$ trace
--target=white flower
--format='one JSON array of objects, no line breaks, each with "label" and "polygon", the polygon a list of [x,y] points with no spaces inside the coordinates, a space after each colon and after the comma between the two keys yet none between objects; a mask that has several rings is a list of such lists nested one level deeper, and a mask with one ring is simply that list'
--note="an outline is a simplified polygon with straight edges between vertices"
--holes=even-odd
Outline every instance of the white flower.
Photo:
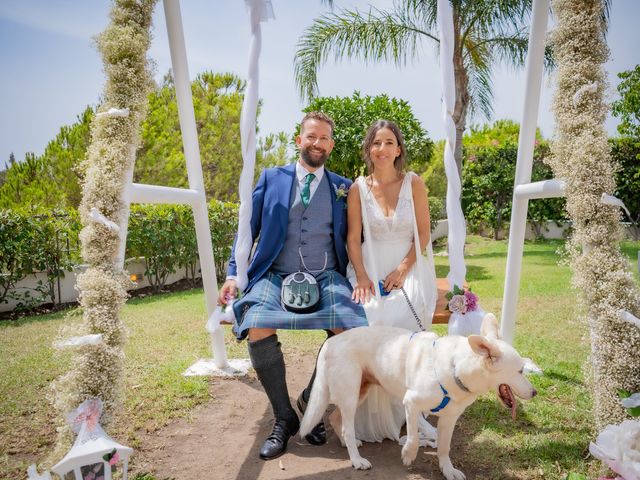
[{"label": "white flower", "polygon": [[608,425],[598,436],[595,443],[591,442],[589,448],[590,453],[595,457],[603,461],[614,471],[626,480],[640,480],[640,422],[635,420],[625,420],[619,425]]},{"label": "white flower", "polygon": [[462,314],[466,313],[467,309],[464,295],[454,295],[451,299],[448,304],[448,309],[452,312],[457,312]]}]

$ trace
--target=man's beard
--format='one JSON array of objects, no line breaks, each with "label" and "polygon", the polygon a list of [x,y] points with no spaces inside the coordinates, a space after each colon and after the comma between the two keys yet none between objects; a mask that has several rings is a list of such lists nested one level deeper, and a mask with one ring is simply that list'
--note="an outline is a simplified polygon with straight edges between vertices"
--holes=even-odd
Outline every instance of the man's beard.
[{"label": "man's beard", "polygon": [[310,151],[312,147],[308,147],[306,148],[301,148],[300,153],[302,158],[306,164],[313,168],[318,168],[324,165],[329,155],[325,150],[321,150],[323,154],[319,157],[315,158],[311,155]]}]

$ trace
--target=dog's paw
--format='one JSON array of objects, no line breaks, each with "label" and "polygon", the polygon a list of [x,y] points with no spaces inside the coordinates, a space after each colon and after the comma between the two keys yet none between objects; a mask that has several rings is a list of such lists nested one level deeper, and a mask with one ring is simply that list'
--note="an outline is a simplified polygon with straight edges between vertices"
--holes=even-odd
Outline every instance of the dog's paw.
[{"label": "dog's paw", "polygon": [[442,469],[443,474],[447,480],[465,480],[466,478],[465,474],[459,470],[456,469],[451,466],[450,468]]},{"label": "dog's paw", "polygon": [[403,446],[401,454],[402,461],[405,466],[410,466],[415,459],[417,455],[418,448],[418,444],[416,443],[413,445],[407,443]]},{"label": "dog's paw", "polygon": [[353,468],[354,468],[358,470],[367,470],[372,468],[372,466],[370,462],[366,459],[362,457],[358,457],[356,458],[352,458],[351,461]]}]

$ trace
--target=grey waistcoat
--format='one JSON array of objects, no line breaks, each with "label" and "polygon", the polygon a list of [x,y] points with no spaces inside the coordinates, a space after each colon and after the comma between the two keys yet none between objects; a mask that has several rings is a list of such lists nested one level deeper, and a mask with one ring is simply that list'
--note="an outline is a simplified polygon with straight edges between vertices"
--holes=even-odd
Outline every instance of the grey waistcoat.
[{"label": "grey waistcoat", "polygon": [[304,262],[309,270],[320,270],[324,267],[325,251],[327,255],[327,263],[326,270],[335,270],[337,262],[334,248],[331,191],[326,171],[306,210],[301,202],[299,182],[294,178],[292,201],[290,207],[286,239],[282,249],[272,266],[272,270],[281,273],[291,273],[305,269],[300,260],[299,249],[301,250]]}]

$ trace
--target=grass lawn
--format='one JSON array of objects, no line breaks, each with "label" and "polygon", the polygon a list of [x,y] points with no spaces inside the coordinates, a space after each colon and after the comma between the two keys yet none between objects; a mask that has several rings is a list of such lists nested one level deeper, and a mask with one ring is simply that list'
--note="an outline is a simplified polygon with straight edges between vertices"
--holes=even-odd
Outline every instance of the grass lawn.
[{"label": "grass lawn", "polygon": [[[466,411],[458,427],[476,445],[467,461],[479,464],[500,462],[515,477],[525,479],[562,479],[572,471],[596,476],[598,464],[589,458],[587,447],[592,438],[590,410],[591,400],[582,374],[589,347],[585,327],[576,320],[575,296],[570,287],[571,272],[567,266],[558,264],[562,242],[534,242],[525,245],[515,345],[524,356],[531,357],[544,371],[544,375],[531,378],[540,395],[520,408],[518,421],[514,423],[492,396],[483,397]],[[204,331],[205,313],[201,289],[130,300],[121,315],[130,332],[126,350],[126,402],[115,436],[136,449],[141,432],[157,430],[175,417],[189,416],[193,407],[209,400],[211,396],[207,378],[182,378],[181,373],[198,358],[210,356],[208,336]],[[24,478],[27,466],[34,461],[42,461],[50,450],[54,438],[53,411],[48,402],[48,385],[68,367],[69,355],[56,353],[51,346],[63,324],[80,320],[80,312],[76,309],[65,313],[37,316],[0,323],[0,478]],[[479,295],[484,310],[500,313],[506,258],[506,243],[470,236],[466,250],[469,285]],[[285,343],[304,351],[314,351],[324,334],[320,332],[282,332]],[[228,356],[246,358],[246,344],[236,344],[229,334]],[[637,254],[640,244],[627,242],[623,247],[637,273]],[[438,277],[447,276],[447,257],[436,257]],[[439,326],[436,331],[443,333],[445,327]]]}]

